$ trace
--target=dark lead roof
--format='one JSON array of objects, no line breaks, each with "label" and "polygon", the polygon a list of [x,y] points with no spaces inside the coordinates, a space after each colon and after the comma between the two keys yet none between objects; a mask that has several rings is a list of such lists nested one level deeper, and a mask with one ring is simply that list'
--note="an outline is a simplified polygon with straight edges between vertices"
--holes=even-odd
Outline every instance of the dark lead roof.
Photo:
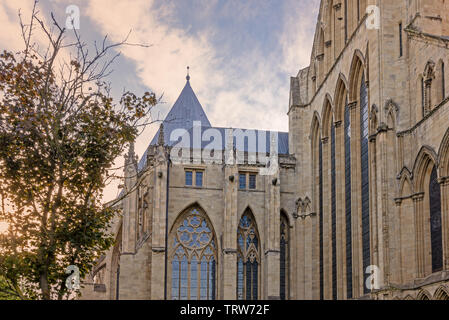
[{"label": "dark lead roof", "polygon": [[[193,126],[193,121],[201,121],[202,126],[207,127],[212,127],[202,107],[190,85],[190,81],[187,80],[186,84],[178,98],[163,122],[164,128],[164,140],[169,142],[169,138],[172,131],[179,128],[190,130]],[[159,137],[159,130],[151,141],[150,145],[156,145]]]},{"label": "dark lead roof", "polygon": [[[186,84],[177,100],[163,122],[164,141],[165,145],[170,146],[177,144],[181,137],[175,140],[170,140],[172,132],[176,129],[184,129],[187,135],[194,137],[193,132],[193,124],[195,120],[201,122],[201,138],[205,131],[219,133],[221,139],[214,141],[214,138],[204,139],[207,141],[201,141],[201,148],[205,149],[209,146],[211,142],[215,142],[214,146],[215,150],[224,150],[226,146],[226,128],[212,127],[202,107],[190,85],[190,78],[188,75]],[[234,134],[233,143],[237,151],[254,152],[270,152],[270,132],[261,130],[234,129]],[[277,133],[278,141],[278,154],[289,154],[288,145],[288,133],[282,132],[272,132]],[[237,144],[236,136],[245,135],[245,133],[255,137],[256,147],[249,147],[248,143],[250,138],[244,138],[242,143]],[[146,166],[148,148],[138,163],[138,171],[142,170]],[[160,127],[149,145],[158,145]],[[193,147],[192,137],[189,144]],[[217,142],[220,147],[222,148],[217,147]]]}]

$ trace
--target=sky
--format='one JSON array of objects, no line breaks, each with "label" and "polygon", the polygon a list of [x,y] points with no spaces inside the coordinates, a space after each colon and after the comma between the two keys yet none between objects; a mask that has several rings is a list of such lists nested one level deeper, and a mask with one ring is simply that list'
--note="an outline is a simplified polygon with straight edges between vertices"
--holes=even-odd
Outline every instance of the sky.
[{"label": "sky", "polygon": [[[163,119],[179,95],[186,82],[186,66],[190,67],[191,85],[213,126],[284,131],[288,131],[288,110],[290,77],[309,64],[311,50],[320,0],[98,0],[41,0],[38,4],[39,14],[45,21],[50,22],[50,12],[54,13],[56,20],[64,25],[67,18],[66,8],[70,5],[78,6],[80,13],[80,27],[78,31],[85,43],[91,44],[102,39],[106,34],[111,42],[123,40],[130,31],[129,42],[149,45],[149,47],[129,46],[119,48],[121,55],[113,65],[113,72],[109,78],[116,98],[125,90],[130,90],[140,96],[147,90],[155,92],[158,97],[162,96],[161,102],[153,112],[153,118]],[[24,20],[29,21],[33,0],[1,0],[0,5],[0,19],[2,26],[0,33],[0,50],[18,50],[23,48],[18,17],[19,8]],[[135,149],[139,157],[143,154],[158,128],[154,125],[147,128],[137,139]],[[112,184],[105,192],[105,200],[110,200],[116,196],[116,184]],[[115,161],[121,165],[123,157]],[[44,36],[36,34],[37,41]]]}]

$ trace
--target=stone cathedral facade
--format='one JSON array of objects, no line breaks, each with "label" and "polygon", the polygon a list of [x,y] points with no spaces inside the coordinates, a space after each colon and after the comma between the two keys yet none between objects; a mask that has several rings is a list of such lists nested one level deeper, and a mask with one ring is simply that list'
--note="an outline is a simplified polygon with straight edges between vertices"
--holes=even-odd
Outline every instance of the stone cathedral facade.
[{"label": "stone cathedral facade", "polygon": [[[169,140],[173,131],[180,128],[193,133],[195,122],[201,122],[200,134],[210,129],[224,133],[226,128],[214,128],[210,123],[187,78],[186,85],[145,153],[139,160],[131,147],[126,158],[123,197],[119,204],[123,214],[115,220],[112,231],[116,237],[115,246],[99,260],[92,274],[84,280],[83,299],[425,299],[449,299],[449,2],[442,0],[321,0],[310,64],[291,79],[288,133],[277,133],[278,166],[269,174],[261,174],[264,163],[251,161],[251,137],[241,146],[231,139],[231,154],[243,154],[245,160],[242,164],[196,161],[184,154],[182,163],[173,160],[174,141]],[[267,153],[275,150],[271,140],[257,136],[257,145],[265,145]],[[206,146],[192,145],[189,150],[210,153]],[[215,155],[227,152],[219,148],[212,151]]]}]

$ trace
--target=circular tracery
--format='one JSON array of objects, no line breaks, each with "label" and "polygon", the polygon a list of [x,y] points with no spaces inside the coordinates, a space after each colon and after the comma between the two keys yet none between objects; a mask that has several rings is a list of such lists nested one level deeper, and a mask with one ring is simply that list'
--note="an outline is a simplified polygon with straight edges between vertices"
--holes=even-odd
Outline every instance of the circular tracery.
[{"label": "circular tracery", "polygon": [[174,233],[172,261],[171,265],[172,271],[172,299],[199,299],[203,300],[210,299],[215,299],[216,283],[216,246],[213,232],[204,215],[196,208],[192,208],[177,227]]}]

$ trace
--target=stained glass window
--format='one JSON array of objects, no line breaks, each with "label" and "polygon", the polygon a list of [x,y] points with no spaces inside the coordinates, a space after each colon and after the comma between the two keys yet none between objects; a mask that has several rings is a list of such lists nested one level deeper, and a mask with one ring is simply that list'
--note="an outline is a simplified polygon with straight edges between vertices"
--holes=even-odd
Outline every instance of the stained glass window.
[{"label": "stained glass window", "polygon": [[247,210],[242,217],[239,224],[237,236],[238,241],[237,280],[237,298],[240,300],[246,299],[247,300],[258,300],[259,269],[260,259],[258,235],[257,228],[255,224],[254,218],[251,212]]},{"label": "stained glass window", "polygon": [[337,298],[337,261],[336,238],[336,160],[335,156],[336,152],[335,139],[335,126],[332,121],[331,130],[331,227],[332,249],[332,296],[335,301]]},{"label": "stained glass window", "polygon": [[203,214],[198,209],[194,208],[187,215],[179,224],[173,236],[172,246],[171,263],[171,295],[173,300],[194,300],[199,299],[204,300],[211,299],[215,299],[216,295],[216,248],[214,235],[210,226]]},{"label": "stained glass window", "polygon": [[[370,265],[370,226],[369,213],[370,209],[369,202],[369,171],[368,128],[368,96],[364,73],[363,73],[360,89],[360,132],[361,154],[361,185],[362,207],[362,229],[363,271]],[[366,279],[369,275],[364,272],[364,283],[366,283]],[[368,293],[368,288],[364,285],[364,293]]]},{"label": "stained glass window", "polygon": [[344,124],[345,132],[344,138],[345,148],[345,204],[346,238],[346,271],[347,285],[346,283],[347,291],[347,298],[350,299],[352,298],[352,247],[351,204],[351,134],[350,111],[348,107],[348,101],[346,97],[345,115],[344,116],[345,120]]},{"label": "stained glass window", "polygon": [[288,223],[287,219],[284,214],[281,214],[280,227],[280,299],[285,300],[289,298],[288,294],[289,276],[289,236]]},{"label": "stained glass window", "polygon": [[435,165],[431,174],[429,189],[430,205],[430,220],[431,242],[432,266],[432,272],[442,271],[443,266],[442,236],[441,211],[441,195],[440,186],[437,180],[437,170]]}]

